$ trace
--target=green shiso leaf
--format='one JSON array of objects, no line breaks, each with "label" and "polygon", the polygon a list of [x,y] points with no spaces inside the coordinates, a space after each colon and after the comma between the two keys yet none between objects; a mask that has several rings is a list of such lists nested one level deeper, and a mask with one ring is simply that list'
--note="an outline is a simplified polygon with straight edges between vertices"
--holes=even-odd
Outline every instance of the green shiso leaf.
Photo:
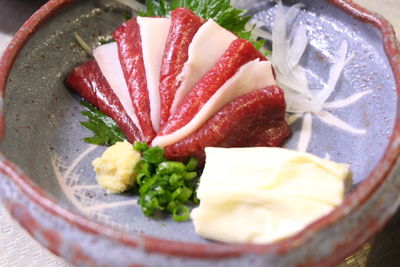
[{"label": "green shiso leaf", "polygon": [[250,31],[246,29],[246,25],[252,17],[250,16],[245,16],[246,11],[232,7],[229,0],[171,0],[170,2],[165,0],[146,0],[146,10],[139,12],[140,16],[152,17],[157,16],[170,16],[171,11],[179,7],[183,7],[191,9],[196,15],[206,20],[208,19],[212,19],[228,30],[234,33],[240,38],[251,41],[255,47],[259,50],[265,46],[265,40],[254,40],[251,35],[252,30]]},{"label": "green shiso leaf", "polygon": [[80,112],[87,117],[87,121],[80,122],[82,125],[93,133],[92,137],[83,138],[83,141],[87,143],[99,145],[110,146],[118,142],[126,140],[125,136],[118,126],[114,121],[99,110],[94,106],[84,101],[80,101],[81,105],[85,107],[87,110]]}]

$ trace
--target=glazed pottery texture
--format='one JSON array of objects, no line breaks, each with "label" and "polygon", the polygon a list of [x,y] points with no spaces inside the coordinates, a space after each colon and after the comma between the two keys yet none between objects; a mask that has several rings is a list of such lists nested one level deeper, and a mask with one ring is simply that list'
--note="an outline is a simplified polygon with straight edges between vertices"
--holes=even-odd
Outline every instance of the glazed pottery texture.
[{"label": "glazed pottery texture", "polygon": [[[342,207],[318,221],[296,236],[271,245],[262,246],[217,244],[202,239],[195,234],[191,222],[177,223],[166,217],[148,218],[143,216],[133,195],[108,195],[96,185],[95,177],[90,163],[106,148],[84,144],[81,139],[89,134],[78,122],[83,120],[80,98],[64,86],[64,78],[73,67],[90,59],[73,40],[73,32],[77,32],[93,47],[103,38],[108,37],[116,27],[124,21],[125,7],[112,1],[72,1],[52,0],[44,7],[21,29],[3,57],[0,67],[0,89],[5,88],[4,111],[5,132],[1,147],[3,154],[1,161],[0,197],[9,211],[36,239],[55,253],[74,263],[87,265],[126,266],[133,264],[156,266],[192,266],[231,265],[278,266],[335,263],[353,251],[380,229],[399,205],[398,189],[400,182],[397,175],[396,162],[399,150],[398,121],[399,54],[392,29],[383,19],[377,18],[344,1],[302,1],[305,7],[295,23],[307,25],[310,44],[301,63],[308,70],[310,85],[315,87],[328,77],[330,59],[343,39],[349,42],[349,53],[354,57],[346,67],[331,100],[340,100],[358,92],[369,91],[366,95],[356,103],[337,109],[326,110],[359,131],[347,131],[333,126],[313,117],[312,136],[308,152],[337,161],[350,163],[354,174],[355,191],[348,197]],[[264,24],[264,30],[271,31],[276,5],[262,1],[249,1],[246,7],[251,15]],[[302,127],[301,119],[292,125],[294,135],[285,145],[289,148],[297,148]],[[40,24],[39,31],[32,32]]]}]

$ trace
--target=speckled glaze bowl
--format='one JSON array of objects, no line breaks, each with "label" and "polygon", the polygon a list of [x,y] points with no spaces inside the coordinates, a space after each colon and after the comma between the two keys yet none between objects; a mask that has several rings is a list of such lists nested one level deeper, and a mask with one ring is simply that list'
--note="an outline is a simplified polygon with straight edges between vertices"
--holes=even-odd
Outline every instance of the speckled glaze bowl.
[{"label": "speckled glaze bowl", "polygon": [[[222,244],[204,240],[195,235],[191,222],[176,223],[167,218],[146,218],[141,213],[134,196],[128,195],[113,196],[105,194],[96,184],[90,161],[102,153],[105,148],[83,144],[81,138],[90,134],[78,124],[84,119],[80,113],[79,97],[64,87],[63,80],[72,67],[89,59],[74,41],[71,33],[78,32],[93,47],[101,37],[109,35],[124,19],[125,7],[110,0],[51,0],[26,22],[16,35],[3,56],[0,65],[0,85],[2,114],[0,118],[2,137],[0,161],[0,198],[12,216],[36,239],[51,251],[80,266],[316,266],[333,265],[353,252],[382,228],[399,206],[400,170],[397,162],[400,145],[399,104],[400,76],[400,55],[393,30],[387,21],[347,0],[316,1],[304,0],[304,9],[295,22],[307,25],[310,44],[301,63],[313,77],[326,79],[331,56],[341,40],[347,40],[353,59],[346,67],[331,100],[340,100],[363,90],[370,92],[353,105],[327,111],[353,127],[364,130],[350,133],[326,124],[321,120],[313,119],[311,142],[308,151],[323,157],[327,155],[334,160],[352,164],[355,190],[348,196],[342,205],[295,236],[270,245],[240,245]],[[245,8],[265,25],[265,30],[271,30],[275,5],[268,1],[247,1]],[[294,135],[285,146],[295,149],[301,130],[301,119],[292,125]],[[286,6],[298,1],[287,1]]]}]

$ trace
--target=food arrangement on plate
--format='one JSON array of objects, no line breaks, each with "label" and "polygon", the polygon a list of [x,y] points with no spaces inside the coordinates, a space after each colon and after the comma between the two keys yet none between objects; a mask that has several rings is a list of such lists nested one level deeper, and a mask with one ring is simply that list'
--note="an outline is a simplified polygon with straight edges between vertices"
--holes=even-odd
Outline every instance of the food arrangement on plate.
[{"label": "food arrangement on plate", "polygon": [[[286,13],[280,1],[272,35],[273,47],[270,62],[261,52],[265,41],[254,41],[251,31],[246,31],[245,26],[250,17],[241,17],[244,11],[231,7],[229,1],[209,1],[178,2],[147,1],[147,12],[135,18],[130,18],[114,31],[112,40],[93,49],[94,59],[73,69],[66,79],[66,84],[94,106],[84,104],[93,113],[83,112],[89,116],[103,116],[103,127],[118,134],[107,138],[88,121],[81,124],[96,134],[85,142],[112,146],[92,162],[99,184],[110,193],[120,193],[136,187],[143,213],[148,216],[161,211],[169,212],[177,222],[189,219],[190,209],[188,203],[201,204],[190,213],[196,230],[200,236],[219,241],[265,243],[281,239],[299,231],[340,204],[351,187],[351,173],[348,164],[340,164],[305,153],[279,148],[292,133],[286,119],[286,107],[303,112],[316,109],[328,99],[347,61],[347,43],[343,42],[338,52],[340,58],[332,67],[327,87],[319,91],[314,98],[298,63],[307,45],[306,29],[300,26],[293,37],[287,31],[300,10],[301,5],[292,6]],[[281,54],[288,44],[297,49],[291,54]],[[77,35],[77,41],[91,54],[89,46]],[[235,34],[216,22],[222,17],[220,24],[237,29]],[[362,97],[366,92],[353,97],[352,103]],[[286,91],[277,86],[276,76]],[[214,12],[209,10],[209,6],[216,8]]]},{"label": "food arrangement on plate", "polygon": [[[335,264],[371,238],[390,217],[398,205],[398,167],[395,163],[399,155],[398,92],[400,81],[397,60],[399,53],[393,31],[387,21],[346,0],[313,1],[303,0],[281,3],[274,1],[232,1],[233,6],[247,11],[241,12],[221,2],[191,1],[152,2],[147,12],[139,2],[119,0],[133,7],[141,40],[150,46],[137,55],[143,59],[140,83],[147,83],[137,94],[148,93],[148,98],[134,98],[147,104],[119,100],[124,91],[130,101],[129,84],[126,80],[117,42],[111,34],[130,22],[123,16],[130,9],[116,1],[98,0],[51,0],[30,19],[13,40],[0,64],[0,89],[5,91],[5,135],[0,145],[2,153],[0,172],[8,177],[0,179],[0,198],[15,219],[46,247],[76,264],[116,266],[146,265],[163,266],[212,266],[221,265],[283,266]],[[146,125],[146,134],[164,142],[178,137],[172,134],[156,136],[157,121],[153,121],[155,108],[160,107],[160,125],[162,116],[161,101],[179,111],[180,106],[168,97],[172,87],[177,102],[185,102],[183,83],[196,87],[212,68],[199,72],[185,66],[187,62],[206,64],[218,47],[197,54],[189,52],[198,30],[206,24],[225,28],[244,44],[250,41],[249,51],[260,51],[256,66],[271,64],[275,85],[237,91],[237,81],[228,83],[255,59],[229,70],[212,95],[199,97],[201,105],[218,109],[199,121],[180,146],[156,144],[144,139],[139,116]],[[202,24],[189,42],[187,57],[168,60],[171,69],[163,68],[163,42],[152,42],[154,37],[168,40],[169,33],[149,35],[139,29],[153,28],[150,18],[171,19],[170,11],[178,9],[197,20],[202,19]],[[264,117],[270,126],[271,115],[264,107],[271,99],[284,102],[284,108],[274,105],[279,124],[292,133],[278,145],[289,149],[253,145],[257,142],[242,132],[243,121],[253,128],[250,119]],[[170,81],[164,85],[165,98],[155,105],[154,90],[158,68],[175,77],[181,84]],[[90,94],[83,113],[79,93],[66,89],[65,82],[69,75],[75,76],[80,88],[96,88],[101,91],[82,91]],[[209,102],[225,89],[239,93],[225,102]],[[240,136],[244,144],[228,148],[212,143],[237,141]],[[349,187],[349,166],[353,175],[353,191],[342,200]],[[201,94],[213,86],[204,82],[204,88],[195,90]],[[197,74],[193,80],[187,81],[188,73]],[[198,110],[196,106],[186,106],[184,110]],[[150,65],[147,56],[159,63]],[[94,92],[107,93],[98,99]],[[136,114],[135,105],[145,114]],[[265,100],[251,97],[262,94]],[[272,53],[266,53],[262,48],[270,48]],[[85,78],[79,71],[88,70]],[[188,119],[198,118],[199,111]],[[267,95],[273,91],[278,94],[273,97]],[[135,115],[139,127],[132,122]],[[173,127],[181,127],[176,119]]]}]

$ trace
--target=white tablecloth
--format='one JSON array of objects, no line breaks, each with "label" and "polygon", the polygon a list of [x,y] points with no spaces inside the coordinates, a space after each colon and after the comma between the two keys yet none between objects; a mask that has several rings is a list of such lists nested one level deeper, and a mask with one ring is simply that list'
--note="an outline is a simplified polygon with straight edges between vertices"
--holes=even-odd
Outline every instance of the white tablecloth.
[{"label": "white tablecloth", "polygon": [[[28,266],[40,267],[51,266],[69,266],[65,261],[55,256],[43,248],[24,231],[19,225],[12,221],[10,217],[0,203],[0,267],[7,266],[19,266],[23,267]],[[18,25],[23,24],[24,15],[34,12],[35,5],[25,3],[32,3],[31,0],[27,1],[20,1],[16,6],[14,0],[0,0],[0,56],[11,39],[10,24],[9,18],[14,18],[12,25],[16,31]],[[386,16],[393,24],[400,34],[400,0],[355,0],[361,4]],[[354,266],[363,266],[366,264],[354,262]],[[7,18],[6,30],[1,27],[5,24]],[[15,8],[10,7],[11,1],[15,7]],[[17,16],[11,16],[10,12],[14,14]],[[19,5],[23,8],[17,7]]]}]

